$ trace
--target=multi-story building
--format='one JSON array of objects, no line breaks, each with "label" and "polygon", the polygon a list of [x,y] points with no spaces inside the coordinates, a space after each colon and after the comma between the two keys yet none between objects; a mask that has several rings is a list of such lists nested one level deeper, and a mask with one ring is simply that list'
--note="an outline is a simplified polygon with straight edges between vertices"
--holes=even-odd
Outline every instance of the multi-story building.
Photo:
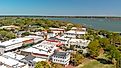
[{"label": "multi-story building", "polygon": [[61,64],[68,65],[70,60],[70,54],[67,52],[55,52],[52,57],[52,61],[53,63],[57,63]]}]

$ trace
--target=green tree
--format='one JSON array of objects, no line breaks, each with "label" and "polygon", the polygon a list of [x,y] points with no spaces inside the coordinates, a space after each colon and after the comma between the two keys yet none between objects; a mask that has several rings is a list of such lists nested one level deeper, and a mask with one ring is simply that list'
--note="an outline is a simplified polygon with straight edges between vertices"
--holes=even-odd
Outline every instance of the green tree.
[{"label": "green tree", "polygon": [[76,65],[77,65],[81,64],[82,60],[83,58],[84,60],[84,56],[81,54],[77,52],[77,53],[74,54],[73,52],[72,55],[70,56],[72,56],[71,60],[73,61],[74,60]]},{"label": "green tree", "polygon": [[108,39],[108,38],[100,38],[99,41],[100,45],[104,48],[111,43],[110,42]]},{"label": "green tree", "polygon": [[108,45],[107,47],[108,53],[107,51],[107,56],[105,56],[112,60],[114,58],[117,60],[121,58],[121,56],[120,51],[115,47],[117,46],[112,45]]},{"label": "green tree", "polygon": [[32,33],[26,32],[25,32],[21,34],[23,35],[21,36],[27,36],[31,34]]},{"label": "green tree", "polygon": [[64,65],[55,63],[51,63],[51,68],[64,68]]},{"label": "green tree", "polygon": [[16,35],[13,33],[8,31],[2,30],[0,30],[0,36],[2,41],[4,41],[16,38]]},{"label": "green tree", "polygon": [[99,51],[101,47],[98,40],[95,40],[93,41],[88,45],[89,51],[92,56],[98,56],[99,55]]},{"label": "green tree", "polygon": [[47,62],[43,61],[39,62],[38,61],[35,65],[35,68],[50,68],[49,64]]}]

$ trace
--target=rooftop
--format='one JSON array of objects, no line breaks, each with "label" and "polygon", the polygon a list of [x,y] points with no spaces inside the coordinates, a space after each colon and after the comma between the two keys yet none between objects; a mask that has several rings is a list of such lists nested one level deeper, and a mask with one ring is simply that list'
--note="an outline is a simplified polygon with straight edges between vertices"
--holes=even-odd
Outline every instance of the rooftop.
[{"label": "rooftop", "polygon": [[7,46],[18,43],[23,42],[23,41],[33,39],[31,38],[15,38],[17,39],[13,39],[0,43],[0,46]]},{"label": "rooftop", "polygon": [[34,39],[41,38],[43,37],[39,36],[30,35],[28,36],[23,37],[26,38],[33,38]]},{"label": "rooftop", "polygon": [[16,54],[17,53],[10,52],[6,52],[8,53],[5,53],[2,55],[7,56],[13,58],[20,60],[24,58],[25,58],[25,56]]},{"label": "rooftop", "polygon": [[63,30],[65,29],[59,28],[48,28],[51,30]]},{"label": "rooftop", "polygon": [[75,34],[85,34],[87,32],[83,31],[77,31],[71,30],[64,33]]},{"label": "rooftop", "polygon": [[55,52],[54,55],[59,56],[64,56],[62,57],[67,56],[70,54],[67,52]]},{"label": "rooftop", "polygon": [[26,49],[25,49],[22,51],[28,52],[40,54],[50,55],[50,53],[46,51],[36,48],[31,47]]},{"label": "rooftop", "polygon": [[0,63],[1,61],[4,65],[5,64],[9,66],[13,66],[18,65],[16,66],[21,66],[25,65],[25,64],[13,59],[8,57],[0,56]]}]

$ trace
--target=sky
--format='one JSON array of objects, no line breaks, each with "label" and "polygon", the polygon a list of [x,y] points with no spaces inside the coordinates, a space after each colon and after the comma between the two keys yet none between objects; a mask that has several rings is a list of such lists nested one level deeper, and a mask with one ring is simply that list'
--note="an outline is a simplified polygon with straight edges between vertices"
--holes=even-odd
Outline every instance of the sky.
[{"label": "sky", "polygon": [[116,16],[121,16],[121,0],[0,0],[0,15],[45,15],[50,16],[52,15],[57,16],[55,15],[60,16],[78,16],[85,15],[83,16],[88,15],[86,16],[95,15],[93,16],[97,15],[101,15]]}]

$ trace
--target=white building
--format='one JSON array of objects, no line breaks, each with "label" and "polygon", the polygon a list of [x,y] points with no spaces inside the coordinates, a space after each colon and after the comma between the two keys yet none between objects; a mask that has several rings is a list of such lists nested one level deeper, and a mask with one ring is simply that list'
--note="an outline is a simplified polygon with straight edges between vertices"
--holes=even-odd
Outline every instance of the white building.
[{"label": "white building", "polygon": [[75,48],[73,49],[82,50],[84,54],[85,53],[87,52],[87,46],[89,45],[90,41],[91,40],[78,39],[70,39],[68,45],[65,47],[70,48],[72,46]]},{"label": "white building", "polygon": [[34,56],[39,57],[46,59],[49,59],[50,57],[54,52],[56,48],[56,46],[55,42],[44,41],[40,43],[36,45],[35,45],[32,47],[22,50],[22,52],[29,53],[30,53]]},{"label": "white building", "polygon": [[[6,51],[12,50],[23,46],[23,44],[25,44],[28,43],[28,41],[34,40],[32,38],[16,38],[16,39],[11,39],[11,40],[0,43],[0,54],[3,54]],[[30,42],[29,43],[30,43]]]},{"label": "white building", "polygon": [[26,38],[32,38],[34,41],[34,43],[37,43],[45,39],[41,36],[38,36],[30,35],[28,36],[23,37]]},{"label": "white building", "polygon": [[57,63],[61,64],[68,65],[70,60],[70,54],[66,52],[55,52],[52,57],[52,61],[53,63]]},{"label": "white building", "polygon": [[69,41],[69,45],[74,45],[77,46],[75,45],[82,47],[87,47],[90,42],[90,40],[78,39],[70,39]]},{"label": "white building", "polygon": [[0,29],[16,29],[20,28],[20,27],[12,25],[8,26],[4,26],[0,27]]},{"label": "white building", "polygon": [[13,52],[6,52],[8,53],[4,53],[3,56],[7,56],[18,60],[23,60],[21,59],[25,58],[25,56],[17,54]]},{"label": "white building", "polygon": [[86,28],[80,28],[72,27],[70,31],[66,31],[64,34],[64,37],[76,38],[78,36],[85,35],[86,33]]},{"label": "white building", "polygon": [[0,56],[0,64],[1,62],[0,68],[29,68],[28,64],[23,63],[16,60],[12,58],[5,56]]},{"label": "white building", "polygon": [[49,28],[51,31],[52,32],[56,34],[57,35],[60,33],[64,33],[65,29],[59,28]]},{"label": "white building", "polygon": [[68,31],[64,33],[64,37],[76,38],[78,36],[85,35],[87,33],[84,31],[77,31],[72,30]]},{"label": "white building", "polygon": [[69,40],[72,38],[67,38],[63,36],[59,37],[61,38],[58,38],[60,41],[62,43],[67,46],[68,46]]}]

